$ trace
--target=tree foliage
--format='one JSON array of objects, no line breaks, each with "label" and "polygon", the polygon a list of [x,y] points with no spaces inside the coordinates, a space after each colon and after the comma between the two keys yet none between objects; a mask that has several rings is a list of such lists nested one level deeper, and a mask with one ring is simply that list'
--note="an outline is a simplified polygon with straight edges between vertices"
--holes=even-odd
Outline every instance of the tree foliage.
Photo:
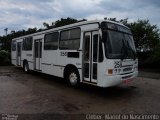
[{"label": "tree foliage", "polygon": [[9,52],[4,50],[0,50],[0,66],[5,65],[9,65],[10,63],[10,53]]},{"label": "tree foliage", "polygon": [[61,20],[57,20],[55,23],[55,27],[60,27],[65,25],[74,24],[72,23],[77,23],[79,21],[76,19],[70,18],[68,17],[67,19],[61,18]]},{"label": "tree foliage", "polygon": [[0,41],[1,45],[0,49],[6,50],[9,51],[11,50],[11,40],[14,38],[19,37],[25,35],[31,34],[37,32],[38,31],[37,28],[29,28],[26,30],[15,31],[11,31],[11,33],[6,36],[0,36]]},{"label": "tree foliage", "polygon": [[73,18],[67,17],[69,18],[61,18],[61,19],[51,23],[51,24],[44,22],[43,25],[46,29],[56,28],[59,27],[71,24],[84,21],[87,21],[87,19],[78,20]]},{"label": "tree foliage", "polygon": [[156,25],[151,25],[149,22],[149,20],[139,20],[136,22],[134,22],[127,25],[130,27],[134,37],[135,43],[137,50],[146,51],[150,51],[154,50],[159,43],[160,41],[160,36],[159,31]]}]

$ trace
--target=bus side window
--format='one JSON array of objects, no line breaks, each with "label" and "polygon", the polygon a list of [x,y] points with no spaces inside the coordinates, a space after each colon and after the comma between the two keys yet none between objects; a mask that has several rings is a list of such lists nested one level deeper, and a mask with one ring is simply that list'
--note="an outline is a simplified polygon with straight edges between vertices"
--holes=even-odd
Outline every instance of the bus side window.
[{"label": "bus side window", "polygon": [[79,49],[80,45],[80,36],[81,32],[80,28],[73,28],[75,29],[65,30],[61,31],[60,40],[59,45],[60,43],[60,49],[63,50],[75,50]]},{"label": "bus side window", "polygon": [[18,42],[17,47],[18,56],[21,56],[21,42]]},{"label": "bus side window", "polygon": [[12,51],[16,51],[16,41],[12,41]]},{"label": "bus side window", "polygon": [[22,49],[25,51],[31,51],[32,50],[32,46],[33,38],[31,37],[26,37],[28,38],[24,38],[23,41],[23,45]]},{"label": "bus side window", "polygon": [[98,34],[95,34],[93,37],[93,62],[97,62],[99,60],[97,59],[98,57],[97,58],[98,52]]},{"label": "bus side window", "polygon": [[[54,32],[52,33],[46,34],[44,38],[44,50],[57,50],[58,48],[58,42],[59,36],[59,32]],[[41,46],[40,45],[40,47],[41,47]]]}]

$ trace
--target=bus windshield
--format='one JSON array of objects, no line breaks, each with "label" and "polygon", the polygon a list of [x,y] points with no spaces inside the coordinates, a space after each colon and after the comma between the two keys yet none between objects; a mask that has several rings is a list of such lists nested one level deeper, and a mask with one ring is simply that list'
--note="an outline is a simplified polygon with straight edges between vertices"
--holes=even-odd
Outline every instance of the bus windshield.
[{"label": "bus windshield", "polygon": [[118,25],[116,27],[115,23],[114,25],[116,29],[112,29],[110,28],[103,30],[102,28],[102,33],[103,35],[101,36],[106,36],[104,40],[103,38],[105,49],[105,53],[107,58],[112,59],[136,59],[136,51],[134,43],[133,37],[129,29],[128,29],[124,27],[123,28],[124,31],[119,31],[121,30],[117,27],[122,27],[121,28],[123,27]]}]

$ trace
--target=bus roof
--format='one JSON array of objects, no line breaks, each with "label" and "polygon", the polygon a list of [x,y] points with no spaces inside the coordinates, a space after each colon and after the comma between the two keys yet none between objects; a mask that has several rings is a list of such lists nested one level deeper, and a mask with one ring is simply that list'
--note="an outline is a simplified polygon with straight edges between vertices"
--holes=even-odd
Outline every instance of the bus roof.
[{"label": "bus roof", "polygon": [[125,27],[129,29],[129,28],[121,23],[116,22],[108,20],[91,20],[89,21],[84,21],[76,23],[63,26],[55,28],[49,29],[42,31],[27,35],[26,35],[12,39],[14,40],[21,39],[25,37],[29,37],[38,35],[48,33],[53,31],[57,31],[61,29],[65,29],[71,27],[69,28],[83,25],[95,23],[100,24],[102,22],[107,22],[112,23]]}]

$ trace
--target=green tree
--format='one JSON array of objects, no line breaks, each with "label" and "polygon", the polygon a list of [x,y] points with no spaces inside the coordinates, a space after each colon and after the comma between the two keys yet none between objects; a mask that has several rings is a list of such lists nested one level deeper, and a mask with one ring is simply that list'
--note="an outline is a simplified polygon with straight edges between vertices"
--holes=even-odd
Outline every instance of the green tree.
[{"label": "green tree", "polygon": [[49,29],[63,26],[75,23],[85,21],[87,21],[87,19],[78,20],[73,18],[67,17],[69,18],[62,18],[59,20],[52,22],[51,24],[44,22],[43,25],[46,29]]},{"label": "green tree", "polygon": [[10,65],[10,52],[4,50],[0,50],[0,66],[6,65]]},{"label": "green tree", "polygon": [[28,28],[28,29],[25,34],[31,34],[37,32],[37,28],[36,27],[34,28]]},{"label": "green tree", "polygon": [[45,28],[49,29],[50,27],[50,25],[48,23],[44,22],[43,25]]},{"label": "green tree", "polygon": [[71,24],[79,22],[78,21],[78,20],[73,18],[67,17],[69,18],[64,19],[66,18],[61,18],[61,20],[59,20],[55,21],[55,27],[61,27],[62,26]]},{"label": "green tree", "polygon": [[155,25],[151,25],[149,21],[150,20],[138,20],[138,21],[131,23],[128,24],[133,34],[135,42],[136,47],[139,52],[140,52],[139,55],[142,55],[146,57],[144,58],[141,57],[143,56],[139,56],[139,61],[142,61],[139,63],[142,63],[142,67],[156,68],[160,67],[160,35],[158,27]]},{"label": "green tree", "polygon": [[49,24],[45,22],[44,21],[43,26],[47,29],[55,28],[55,22],[52,22],[50,26]]},{"label": "green tree", "polygon": [[153,51],[159,43],[160,41],[159,30],[156,25],[151,25],[149,21],[150,20],[138,20],[138,21],[128,24],[128,26],[131,30],[133,34],[135,42],[135,43],[137,50],[149,51]]}]

